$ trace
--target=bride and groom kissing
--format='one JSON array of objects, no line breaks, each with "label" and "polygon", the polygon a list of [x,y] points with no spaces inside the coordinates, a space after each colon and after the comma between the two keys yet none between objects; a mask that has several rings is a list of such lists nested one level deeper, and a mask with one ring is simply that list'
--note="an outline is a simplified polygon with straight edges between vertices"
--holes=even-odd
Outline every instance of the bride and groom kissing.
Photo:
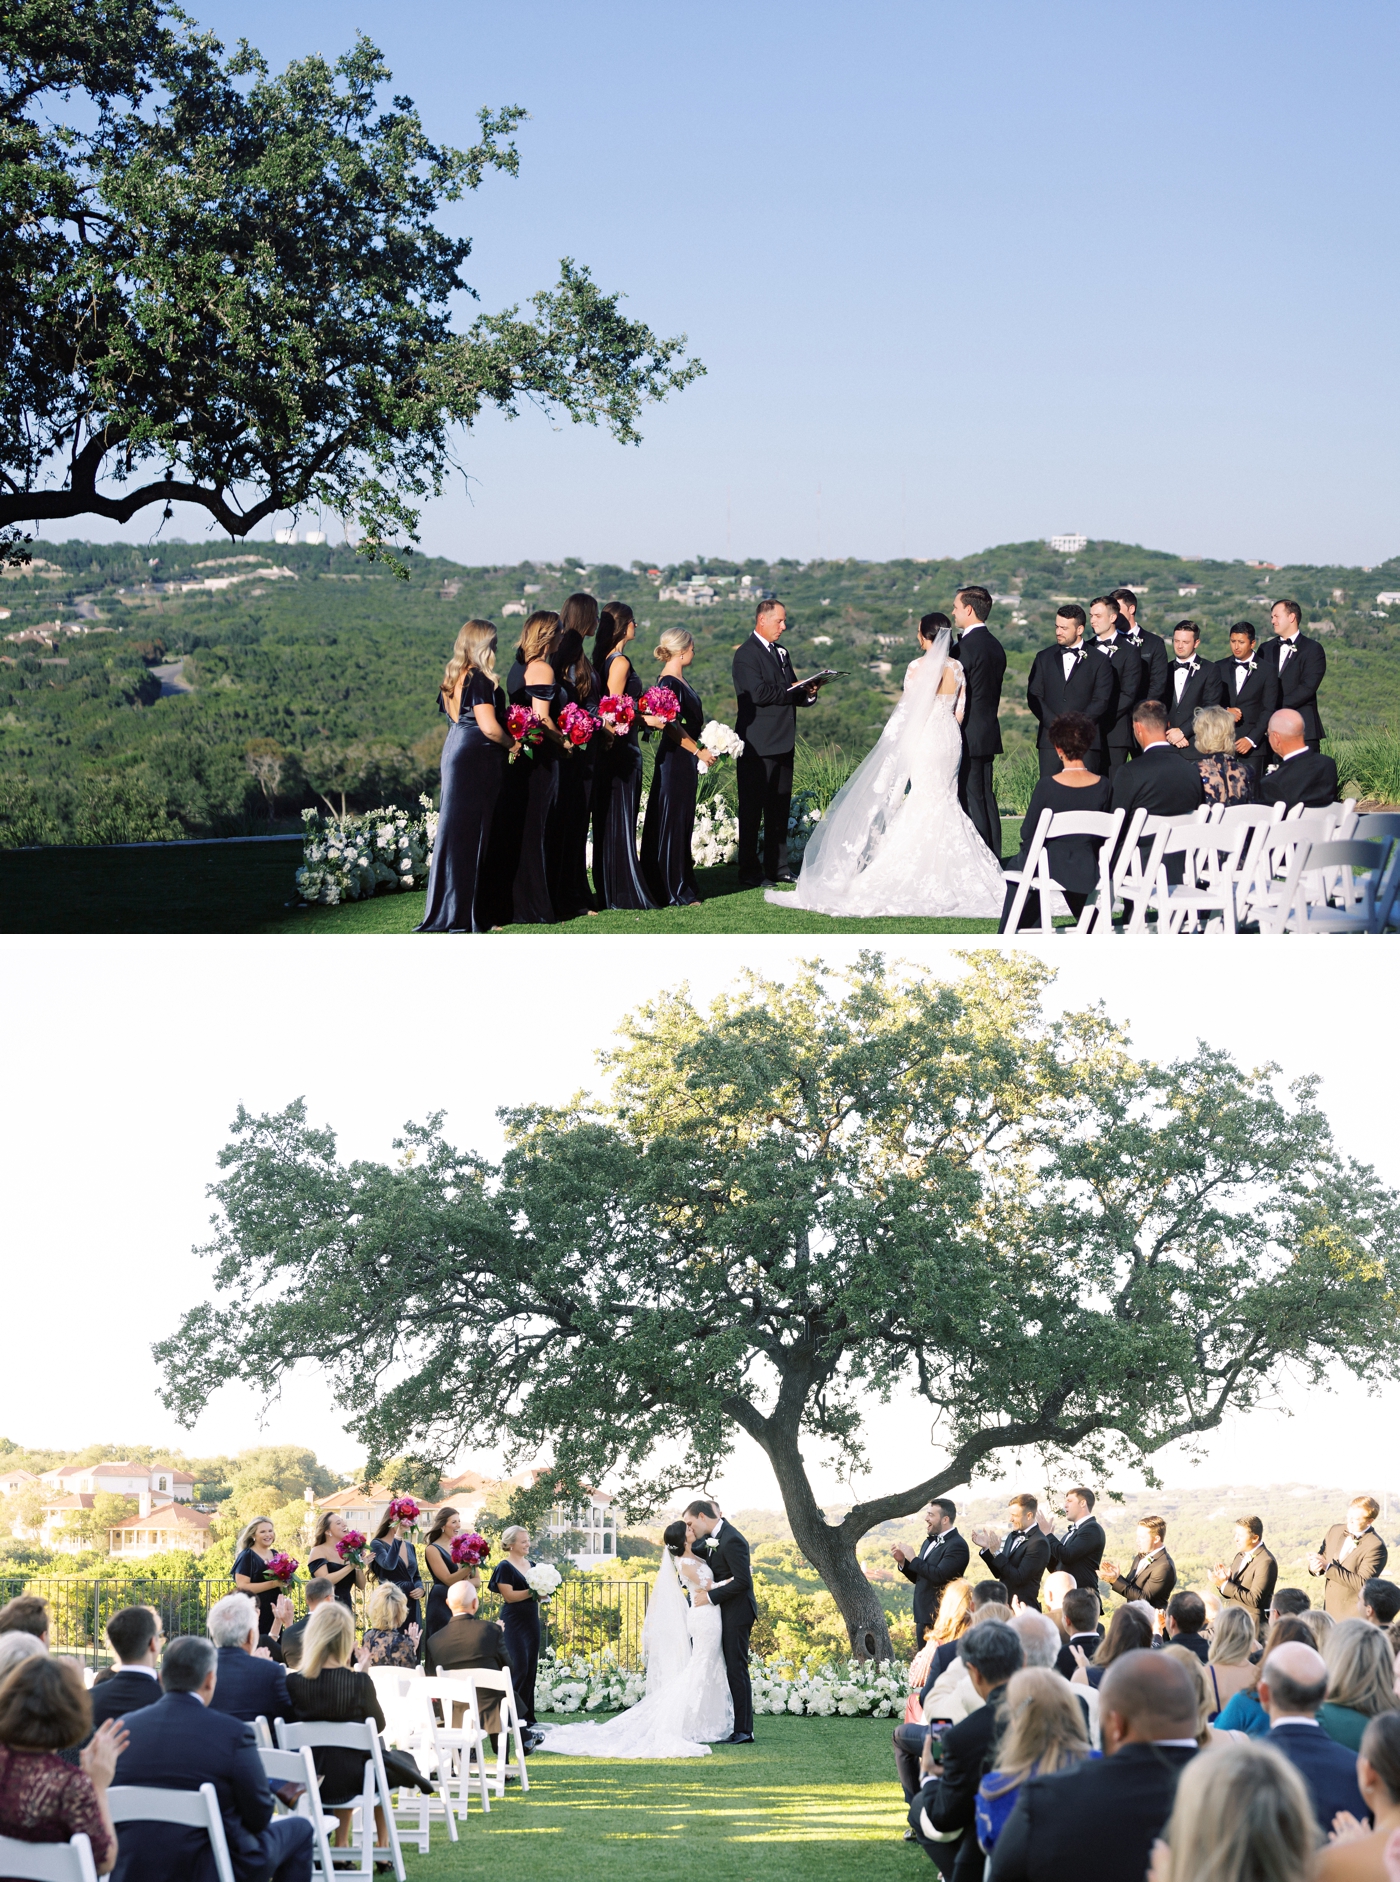
[{"label": "bride and groom kissing", "polygon": [[757,1616],[748,1543],[709,1500],[698,1499],[664,1531],[661,1562],[650,1595],[641,1639],[646,1662],[646,1697],[607,1722],[545,1727],[538,1750],[583,1756],[649,1758],[709,1755],[712,1743],[754,1743],[752,1695],[748,1666],[749,1638]]}]

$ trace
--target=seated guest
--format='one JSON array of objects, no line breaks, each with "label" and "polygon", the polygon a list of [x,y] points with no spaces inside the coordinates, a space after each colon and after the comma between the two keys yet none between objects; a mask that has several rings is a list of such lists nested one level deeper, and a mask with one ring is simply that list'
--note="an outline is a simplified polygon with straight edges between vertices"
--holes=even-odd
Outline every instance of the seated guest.
[{"label": "seated guest", "polygon": [[1063,1617],[1067,1638],[1057,1657],[1056,1668],[1066,1679],[1071,1678],[1078,1664],[1073,1651],[1077,1647],[1087,1661],[1091,1661],[1098,1650],[1103,1631],[1099,1621],[1101,1606],[1097,1593],[1088,1588],[1077,1588],[1066,1595],[1063,1606]]},{"label": "seated guest", "polygon": [[1050,1545],[1036,1522],[1037,1499],[1028,1492],[1012,1496],[1008,1502],[1008,1533],[993,1555],[990,1545],[995,1539],[993,1532],[985,1526],[974,1529],[971,1537],[989,1571],[1006,1589],[1008,1600],[1017,1599],[1024,1606],[1038,1610],[1040,1582],[1050,1560]]},{"label": "seated guest", "polygon": [[1193,727],[1196,712],[1202,707],[1222,706],[1225,699],[1225,687],[1215,663],[1201,659],[1199,655],[1200,630],[1196,623],[1187,620],[1179,623],[1173,631],[1174,658],[1168,673],[1168,696],[1163,702],[1168,712],[1167,740],[1180,751],[1191,752],[1191,738],[1187,729]]},{"label": "seated guest", "polygon": [[[161,1662],[163,1697],[126,1720],[129,1741],[118,1761],[115,1781],[120,1785],[196,1791],[206,1782],[215,1786],[235,1874],[243,1882],[271,1876],[273,1882],[310,1882],[312,1827],[306,1817],[273,1818],[273,1801],[249,1724],[210,1707],[217,1679],[217,1650],[211,1642],[192,1635],[171,1639]],[[215,1863],[206,1830],[153,1821],[133,1820],[123,1826],[114,1882],[215,1882]]]},{"label": "seated guest", "polygon": [[50,1614],[48,1602],[40,1596],[21,1595],[13,1599],[0,1608],[0,1637],[12,1632],[27,1633],[40,1640],[46,1651],[50,1644]]},{"label": "seated guest", "polygon": [[1318,1713],[1318,1724],[1331,1739],[1351,1751],[1358,1751],[1370,1719],[1397,1708],[1395,1655],[1385,1631],[1359,1618],[1336,1623],[1321,1650],[1328,1672],[1326,1698]]},{"label": "seated guest", "polygon": [[1175,1588],[1177,1573],[1174,1562],[1165,1549],[1166,1522],[1162,1517],[1152,1516],[1143,1519],[1137,1524],[1136,1537],[1137,1551],[1125,1576],[1121,1574],[1116,1563],[1105,1560],[1102,1565],[1102,1575],[1115,1592],[1130,1600],[1142,1600],[1158,1611],[1165,1610]]},{"label": "seated guest", "polygon": [[1268,1617],[1270,1625],[1284,1616],[1295,1617],[1308,1613],[1312,1602],[1306,1592],[1300,1589],[1286,1586],[1277,1588],[1271,1603]]},{"label": "seated guest", "polygon": [[46,1650],[42,1641],[37,1637],[26,1632],[16,1631],[0,1636],[0,1681],[24,1659],[43,1656]]},{"label": "seated guest", "polygon": [[1205,1749],[1212,1741],[1210,1722],[1213,1710],[1210,1691],[1206,1682],[1203,1664],[1199,1658],[1184,1645],[1173,1643],[1159,1650],[1184,1667],[1191,1682],[1196,1696],[1197,1709],[1196,1739],[1199,1748]]},{"label": "seated guest", "polygon": [[[939,1678],[956,1662],[958,1642],[974,1621],[974,1595],[978,1589],[994,1589],[999,1598],[1005,1595],[999,1584],[990,1581],[975,1585],[961,1576],[946,1585],[928,1639],[910,1668],[910,1691],[903,1722],[895,1728],[893,1739],[897,1774],[907,1802],[919,1787],[919,1765],[927,1733],[925,1705]],[[906,1840],[912,1840],[913,1830],[906,1830]]]},{"label": "seated guest", "polygon": [[1338,801],[1339,781],[1335,760],[1309,747],[1305,740],[1302,715],[1291,709],[1281,709],[1273,714],[1268,723],[1268,743],[1280,762],[1266,774],[1257,792],[1260,804],[1282,803],[1290,809],[1300,804],[1308,808],[1326,808]]},{"label": "seated guest", "polygon": [[1316,1718],[1327,1691],[1328,1666],[1314,1648],[1293,1641],[1273,1648],[1262,1664],[1258,1694],[1271,1723],[1266,1742],[1296,1766],[1311,1794],[1315,1818],[1324,1835],[1328,1834],[1339,1811],[1360,1819],[1367,1813],[1357,1785],[1355,1755],[1327,1736]]},{"label": "seated guest", "polygon": [[1258,1682],[1264,1658],[1277,1646],[1289,1642],[1297,1642],[1311,1647],[1314,1641],[1302,1615],[1282,1614],[1271,1626],[1262,1653],[1251,1669],[1251,1679],[1229,1699],[1214,1722],[1220,1732],[1242,1732],[1253,1738],[1264,1738],[1269,1730],[1269,1720],[1258,1693]]},{"label": "seated guest", "polygon": [[1336,1619],[1354,1618],[1358,1615],[1360,1595],[1367,1581],[1379,1576],[1388,1558],[1387,1545],[1373,1526],[1380,1509],[1376,1501],[1367,1494],[1352,1498],[1344,1522],[1330,1526],[1318,1551],[1307,1558],[1309,1573],[1324,1578],[1324,1609]]},{"label": "seated guest", "polygon": [[1212,1716],[1219,1714],[1238,1692],[1253,1689],[1257,1677],[1251,1657],[1257,1645],[1253,1621],[1242,1606],[1225,1607],[1212,1626],[1206,1671],[1213,1701]]},{"label": "seated guest", "polygon": [[1256,782],[1254,771],[1245,758],[1236,755],[1234,722],[1225,706],[1214,705],[1197,708],[1194,716],[1192,741],[1202,782],[1204,800],[1208,803],[1230,804],[1254,802]]},{"label": "seated guest", "polygon": [[1386,1864],[1386,1849],[1400,1830],[1400,1712],[1390,1711],[1377,1715],[1366,1727],[1357,1761],[1357,1782],[1374,1827],[1369,1829],[1364,1824],[1342,1825],[1343,1837],[1324,1846],[1318,1858],[1314,1882],[1392,1882],[1394,1871]]},{"label": "seated guest", "polygon": [[1364,1583],[1359,1599],[1359,1616],[1383,1628],[1390,1627],[1400,1613],[1400,1584],[1380,1578],[1372,1578]]},{"label": "seated guest", "polygon": [[1081,1761],[1051,1775],[1027,1777],[997,1840],[987,1870],[987,1882],[1131,1882],[1143,1882],[1153,1844],[1171,1813],[1178,1776],[1196,1754],[1197,1699],[1188,1674],[1174,1656],[1145,1650],[1126,1653],[1110,1668],[1100,1691],[1103,1759]]},{"label": "seated guest", "polygon": [[[1124,838],[1135,811],[1141,807],[1149,816],[1187,816],[1203,803],[1203,787],[1199,770],[1188,756],[1176,750],[1167,740],[1167,712],[1160,702],[1149,699],[1136,706],[1133,717],[1133,735],[1140,749],[1136,759],[1115,774],[1111,808],[1125,810]],[[1177,855],[1167,859],[1167,876],[1170,884],[1180,885],[1184,879],[1184,857]],[[1151,846],[1151,839],[1139,839],[1140,856],[1146,862]]]},{"label": "seated guest", "polygon": [[1151,1648],[1153,1639],[1152,1626],[1139,1605],[1134,1603],[1118,1609],[1111,1618],[1106,1634],[1097,1647],[1092,1660],[1077,1647],[1070,1649],[1076,1666],[1071,1681],[1100,1690],[1109,1670],[1115,1662],[1131,1653]]},{"label": "seated guest", "polygon": [[1050,1616],[1032,1611],[1023,1611],[1015,1614],[1011,1624],[1022,1646],[1023,1665],[1028,1668],[1053,1670],[1062,1644],[1060,1630]]},{"label": "seated guest", "polygon": [[1168,1602],[1165,1612],[1165,1625],[1168,1644],[1180,1646],[1193,1654],[1203,1665],[1208,1658],[1209,1647],[1201,1631],[1205,1623],[1205,1605],[1200,1596],[1190,1591],[1180,1591]]},{"label": "seated guest", "polygon": [[294,1670],[300,1665],[304,1634],[311,1618],[321,1604],[334,1597],[334,1588],[324,1577],[310,1579],[305,1588],[306,1614],[303,1619],[286,1628],[281,1637],[282,1662],[288,1670]]},{"label": "seated guest", "polygon": [[[17,1655],[0,1689],[0,1835],[29,1843],[67,1843],[75,1833],[88,1835],[98,1875],[111,1872],[118,1847],[106,1796],[118,1758],[127,1743],[126,1729],[116,1720],[105,1721],[91,1737],[91,1708],[78,1668],[67,1659],[51,1658],[41,1648]],[[76,1767],[57,1754],[83,1744]]]},{"label": "seated guest", "polygon": [[[1009,869],[1024,869],[1042,811],[1108,811],[1113,784],[1087,767],[1085,757],[1099,736],[1093,721],[1080,712],[1067,712],[1052,720],[1048,734],[1060,767],[1044,774],[1035,786],[1021,825],[1022,842],[1019,855],[1005,866]],[[1071,913],[1077,920],[1088,896],[1098,885],[1098,857],[1102,839],[1090,836],[1065,836],[1052,839],[1045,848],[1053,878],[1063,891]],[[1039,926],[1041,917],[1037,890],[1028,894],[1019,925],[1023,928]],[[1004,933],[1018,885],[1009,883],[999,931]]]},{"label": "seated guest", "polygon": [[417,1664],[421,1629],[415,1624],[407,1624],[408,1600],[394,1583],[380,1583],[370,1595],[367,1606],[367,1625],[363,1639],[367,1666],[389,1666],[412,1670]]},{"label": "seated guest", "polygon": [[1027,1777],[1046,1777],[1099,1754],[1092,1752],[1081,1707],[1063,1679],[1043,1667],[1029,1667],[1015,1673],[1007,1686],[1003,1710],[1006,1722],[996,1756],[996,1767],[983,1778],[976,1798],[976,1827],[979,1844],[985,1853],[991,1852]]},{"label": "seated guest", "polygon": [[933,1757],[934,1741],[925,1746],[923,1768],[924,1783],[910,1805],[909,1820],[916,1837],[930,1852],[939,1847],[938,1838],[956,1837],[951,1873],[957,1882],[976,1882],[982,1872],[982,1853],[975,1834],[977,1792],[984,1774],[993,1768],[1003,1726],[1003,1707],[1007,1682],[1022,1665],[1022,1648],[1011,1627],[987,1620],[971,1628],[959,1644],[959,1653],[981,1704],[969,1716],[947,1730],[937,1742],[939,1755]]},{"label": "seated guest", "polygon": [[[958,1654],[959,1641],[952,1642],[953,1652],[945,1665],[926,1680],[921,1693],[921,1719],[926,1724],[937,1722],[951,1723],[960,1720],[982,1703],[971,1681],[967,1666]],[[1012,1618],[1004,1587],[993,1579],[974,1585],[972,1604],[973,1626],[993,1619],[1008,1626]],[[941,1651],[935,1658],[935,1666],[942,1657]]]},{"label": "seated guest", "polygon": [[1329,1635],[1337,1624],[1332,1615],[1323,1610],[1310,1609],[1302,1618],[1311,1633],[1313,1642],[1319,1652],[1325,1655]]},{"label": "seated guest", "polygon": [[[478,1617],[479,1591],[469,1580],[450,1585],[446,1600],[452,1617],[447,1626],[429,1635],[425,1658],[427,1672],[431,1675],[447,1670],[476,1668],[499,1672],[509,1664],[501,1625]],[[494,1740],[500,1729],[500,1707],[497,1698],[484,1702],[480,1715],[483,1730]],[[460,1723],[460,1716],[454,1716],[454,1730]]]},{"label": "seated guest", "polygon": [[1207,1876],[1219,1882],[1309,1882],[1318,1835],[1305,1785],[1287,1763],[1263,1744],[1229,1744],[1191,1762],[1180,1776],[1173,1813],[1152,1858],[1151,1882],[1186,1882]]},{"label": "seated guest", "polygon": [[210,1704],[216,1710],[251,1724],[261,1715],[268,1720],[296,1718],[289,1695],[285,1669],[258,1651],[258,1617],[255,1602],[245,1594],[234,1593],[222,1598],[210,1608],[206,1628],[218,1651],[216,1688]]},{"label": "seated guest", "polygon": [[1235,1555],[1228,1569],[1223,1563],[1217,1563],[1211,1574],[1224,1601],[1238,1605],[1250,1618],[1257,1634],[1262,1633],[1273,1599],[1278,1570],[1276,1558],[1263,1545],[1263,1522],[1257,1515],[1240,1518],[1234,1525]]},{"label": "seated guest", "polygon": [[107,1623],[106,1634],[119,1665],[109,1678],[94,1685],[90,1695],[94,1727],[109,1719],[116,1719],[156,1703],[162,1697],[157,1666],[164,1640],[163,1623],[155,1610],[145,1605],[120,1609]]}]

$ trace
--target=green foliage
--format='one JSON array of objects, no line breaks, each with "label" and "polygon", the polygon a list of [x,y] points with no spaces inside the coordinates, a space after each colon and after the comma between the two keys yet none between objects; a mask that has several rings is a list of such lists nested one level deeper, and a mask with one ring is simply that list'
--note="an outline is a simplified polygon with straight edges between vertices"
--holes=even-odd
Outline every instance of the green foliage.
[{"label": "green foliage", "polygon": [[1350,740],[1324,741],[1324,747],[1336,760],[1343,795],[1387,805],[1400,805],[1400,736],[1385,729]]},{"label": "green foliage", "polygon": [[44,794],[26,778],[0,778],[0,848],[14,848],[62,842],[62,828],[46,803]]},{"label": "green foliage", "polygon": [[1023,817],[1040,775],[1039,758],[1035,747],[1016,747],[996,759],[994,765],[994,789],[998,808],[1004,813]]},{"label": "green foliage", "polygon": [[84,779],[78,786],[71,822],[72,840],[85,846],[175,840],[183,834],[180,826],[168,814],[163,797],[138,779],[117,777],[108,780]]},{"label": "green foliage", "polygon": [[857,766],[861,754],[847,754],[839,746],[829,745],[816,746],[799,737],[794,756],[793,798],[804,792],[809,793],[817,806],[824,811]]}]

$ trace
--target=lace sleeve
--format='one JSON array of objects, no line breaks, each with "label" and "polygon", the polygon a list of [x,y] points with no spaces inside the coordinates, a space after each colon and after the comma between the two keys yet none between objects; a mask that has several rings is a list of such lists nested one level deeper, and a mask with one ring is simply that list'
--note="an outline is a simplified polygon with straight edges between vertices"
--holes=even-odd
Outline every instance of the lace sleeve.
[{"label": "lace sleeve", "polygon": [[708,1589],[714,1582],[714,1575],[708,1564],[698,1560],[680,1559],[677,1564],[678,1571],[683,1581],[693,1589]]}]

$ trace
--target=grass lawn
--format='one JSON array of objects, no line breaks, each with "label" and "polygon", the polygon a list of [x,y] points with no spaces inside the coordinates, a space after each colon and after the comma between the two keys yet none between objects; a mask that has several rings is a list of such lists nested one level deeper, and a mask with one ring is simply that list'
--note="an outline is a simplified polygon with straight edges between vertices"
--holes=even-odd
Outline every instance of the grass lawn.
[{"label": "grass lawn", "polygon": [[[756,1721],[757,1743],[746,1747],[716,1746],[709,1758],[648,1761],[579,1759],[537,1754],[530,1759],[531,1789],[527,1796],[512,1785],[487,1819],[473,1812],[454,1848],[435,1824],[430,1855],[404,1852],[411,1878],[547,1875],[550,1882],[655,1882],[660,1868],[691,1868],[713,1882],[792,1882],[815,1874],[881,1882],[901,1873],[922,1879],[929,1864],[918,1846],[901,1842],[906,1810],[894,1775],[890,1720],[764,1717]],[[673,1845],[669,1858],[655,1846],[663,1841]]]}]

